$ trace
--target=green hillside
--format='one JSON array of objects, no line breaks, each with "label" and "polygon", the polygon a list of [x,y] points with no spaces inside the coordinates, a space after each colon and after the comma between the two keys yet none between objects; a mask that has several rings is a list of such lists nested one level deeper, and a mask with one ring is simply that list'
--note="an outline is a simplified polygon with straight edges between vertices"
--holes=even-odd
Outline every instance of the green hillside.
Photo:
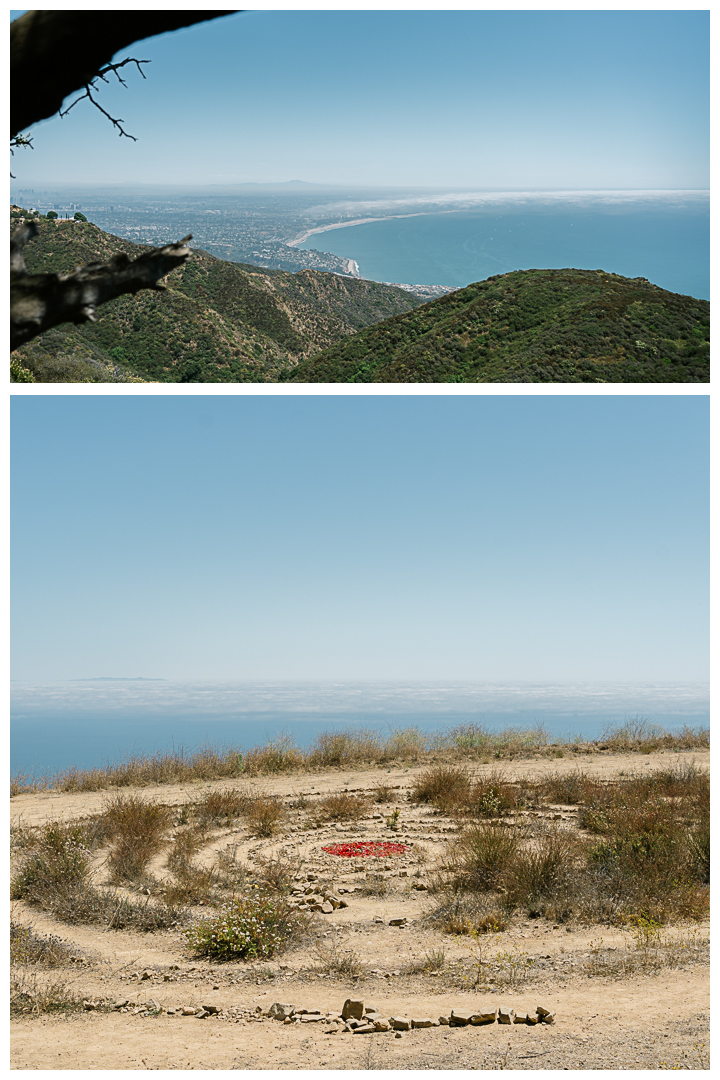
[{"label": "green hillside", "polygon": [[[304,358],[373,323],[416,308],[423,302],[402,289],[310,270],[294,274],[223,261],[196,249],[188,263],[168,276],[166,293],[146,291],[114,300],[98,309],[98,323],[81,325],[65,324],[45,333],[14,352],[11,357],[41,382],[69,381],[252,382],[276,381]],[[145,248],[106,233],[90,223],[38,220],[39,235],[26,246],[26,262],[29,273],[69,272],[79,265],[105,260],[122,250],[135,259]],[[24,218],[24,210],[11,211],[12,225]]]},{"label": "green hillside", "polygon": [[709,382],[709,302],[665,291],[642,278],[630,279],[598,270],[563,269],[518,271],[489,278],[365,330],[306,359],[284,378],[300,382]]}]

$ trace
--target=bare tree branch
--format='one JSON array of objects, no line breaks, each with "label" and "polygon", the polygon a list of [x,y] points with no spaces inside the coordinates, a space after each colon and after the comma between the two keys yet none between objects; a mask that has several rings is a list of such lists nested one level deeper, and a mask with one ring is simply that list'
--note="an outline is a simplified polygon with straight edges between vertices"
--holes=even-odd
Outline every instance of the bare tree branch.
[{"label": "bare tree branch", "polygon": [[127,58],[121,62],[107,65],[84,87],[84,93],[74,100],[66,109],[59,112],[61,118],[67,115],[71,109],[81,101],[87,99],[118,128],[120,136],[128,137],[133,141],[137,141],[136,137],[128,134],[122,127],[123,120],[113,118],[92,96],[91,90],[97,90],[96,79],[100,79],[107,83],[106,74],[111,71],[115,74],[119,82],[126,88],[127,84],[119,74],[119,69],[130,63],[134,63],[143,78],[147,78],[139,65],[151,62],[147,60],[138,60],[134,58]]},{"label": "bare tree branch", "polygon": [[89,264],[69,274],[51,274],[31,275],[27,273],[24,255],[25,244],[38,232],[36,223],[29,222],[16,229],[11,238],[11,351],[48,329],[63,322],[79,323],[96,320],[96,307],[118,296],[143,289],[164,290],[160,280],[187,260],[191,250],[185,245],[192,237],[188,235],[178,242],[147,251],[132,262],[124,252],[116,254],[106,263]]},{"label": "bare tree branch", "polygon": [[229,11],[152,10],[31,10],[11,23],[11,137],[56,114],[68,96],[88,86],[122,49],[137,41],[235,13]]}]

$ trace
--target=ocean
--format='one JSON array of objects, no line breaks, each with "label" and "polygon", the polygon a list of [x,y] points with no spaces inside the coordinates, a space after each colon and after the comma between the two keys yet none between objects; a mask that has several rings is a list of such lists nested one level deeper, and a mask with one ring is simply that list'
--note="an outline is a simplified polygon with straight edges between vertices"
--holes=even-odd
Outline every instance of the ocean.
[{"label": "ocean", "polygon": [[[703,201],[680,205],[661,205],[657,202],[600,206],[494,206],[386,219],[311,235],[297,247],[319,249],[358,262],[360,276],[375,281],[460,287],[512,270],[561,268],[600,269],[630,277],[643,277],[667,290],[708,300],[710,287],[709,208]],[[357,218],[372,216],[372,208],[363,207]],[[409,207],[397,213],[412,213]]]},{"label": "ocean", "polygon": [[555,738],[599,738],[605,728],[639,714],[668,729],[709,726],[709,692],[706,684],[686,683],[591,684],[551,683],[209,683],[109,679],[39,684],[15,682],[12,687],[11,726],[11,773],[45,776],[72,766],[87,768],[124,760],[132,755],[181,748],[190,753],[204,745],[245,749],[288,733],[299,746],[308,746],[320,731],[361,726],[385,733],[414,726],[423,732],[441,732],[468,721],[485,724],[489,729],[526,728],[542,723]]}]

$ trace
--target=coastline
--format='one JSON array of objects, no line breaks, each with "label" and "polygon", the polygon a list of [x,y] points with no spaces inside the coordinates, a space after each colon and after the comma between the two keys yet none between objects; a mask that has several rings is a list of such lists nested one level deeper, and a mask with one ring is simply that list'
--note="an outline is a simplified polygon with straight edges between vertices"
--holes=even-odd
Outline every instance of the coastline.
[{"label": "coastline", "polygon": [[381,221],[419,216],[427,216],[427,212],[417,212],[419,213],[387,215],[380,217],[372,217],[350,220],[317,227],[307,230],[299,236],[291,240],[284,241],[287,247],[295,247],[306,240],[311,236],[337,229]]}]

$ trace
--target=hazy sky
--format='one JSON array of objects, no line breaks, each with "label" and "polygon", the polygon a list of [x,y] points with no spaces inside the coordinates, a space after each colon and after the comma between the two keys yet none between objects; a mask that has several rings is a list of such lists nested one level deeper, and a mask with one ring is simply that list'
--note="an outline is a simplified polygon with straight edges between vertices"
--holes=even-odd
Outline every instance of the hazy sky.
[{"label": "hazy sky", "polygon": [[252,11],[149,40],[120,53],[150,60],[145,81],[131,71],[127,88],[103,86],[101,102],[139,141],[123,140],[87,101],[76,107],[67,118],[43,122],[33,129],[35,150],[16,153],[13,169],[19,188],[64,183],[126,182],[196,184],[301,180],[319,183],[488,188],[701,188],[708,187],[709,11],[408,11]]},{"label": "hazy sky", "polygon": [[707,513],[708,399],[704,396],[279,396],[16,396],[13,400],[14,678],[45,680],[111,675],[196,679],[690,680],[707,678]]}]

